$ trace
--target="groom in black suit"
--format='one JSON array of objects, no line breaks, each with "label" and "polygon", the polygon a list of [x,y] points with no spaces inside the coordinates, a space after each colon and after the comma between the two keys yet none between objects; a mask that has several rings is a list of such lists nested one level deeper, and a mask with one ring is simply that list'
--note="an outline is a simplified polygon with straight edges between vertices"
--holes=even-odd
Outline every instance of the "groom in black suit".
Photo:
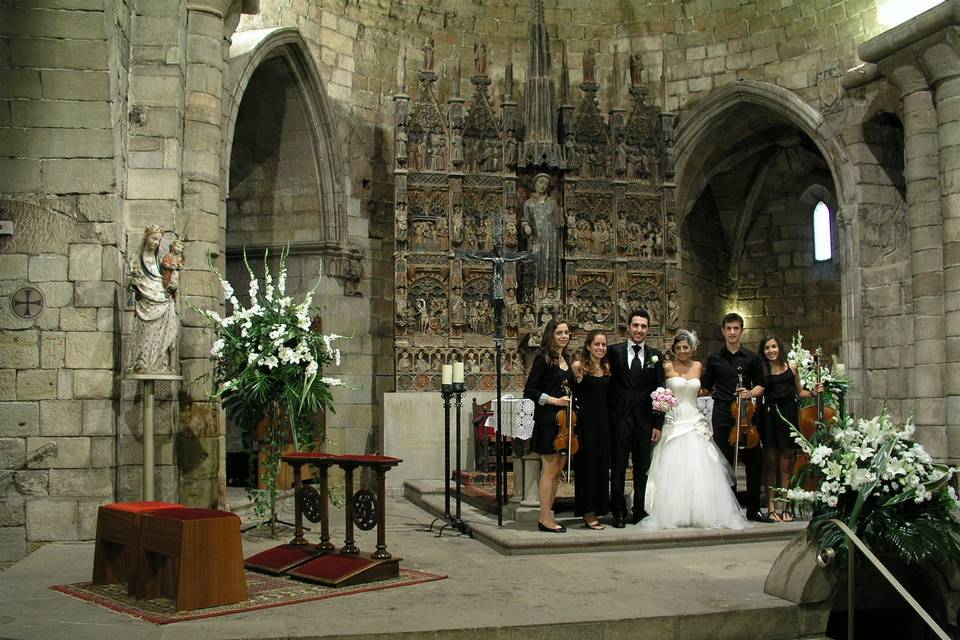
[{"label": "groom in black suit", "polygon": [[665,414],[653,412],[651,392],[664,384],[663,354],[644,343],[651,322],[647,310],[639,309],[630,313],[628,320],[628,341],[611,346],[608,350],[611,372],[609,414],[610,412],[612,452],[611,495],[614,528],[623,528],[626,522],[627,510],[624,490],[628,457],[633,459],[633,510],[631,520],[635,525],[647,515],[644,509],[644,497],[653,444],[659,440]]}]

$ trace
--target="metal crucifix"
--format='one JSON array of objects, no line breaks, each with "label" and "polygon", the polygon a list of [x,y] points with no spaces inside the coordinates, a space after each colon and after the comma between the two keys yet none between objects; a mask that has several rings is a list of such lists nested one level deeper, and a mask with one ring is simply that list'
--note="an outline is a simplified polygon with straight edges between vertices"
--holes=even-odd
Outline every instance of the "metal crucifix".
[{"label": "metal crucifix", "polygon": [[494,310],[494,329],[496,380],[496,413],[497,417],[496,438],[496,493],[498,526],[502,526],[502,508],[505,501],[506,485],[506,476],[505,459],[501,426],[502,412],[501,400],[502,394],[502,380],[501,376],[503,343],[505,338],[504,319],[505,298],[504,293],[504,264],[525,261],[530,258],[530,252],[504,252],[503,247],[504,225],[501,211],[496,209],[493,213],[493,237],[494,245],[492,251],[457,251],[457,258],[467,258],[490,263],[493,269],[490,294]]}]

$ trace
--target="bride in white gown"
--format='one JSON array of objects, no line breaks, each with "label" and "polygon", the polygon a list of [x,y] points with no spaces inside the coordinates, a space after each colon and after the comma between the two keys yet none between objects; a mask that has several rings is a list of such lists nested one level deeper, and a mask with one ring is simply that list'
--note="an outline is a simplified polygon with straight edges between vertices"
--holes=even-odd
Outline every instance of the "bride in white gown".
[{"label": "bride in white gown", "polygon": [[645,507],[650,515],[638,524],[643,529],[664,529],[686,527],[744,529],[747,525],[731,487],[733,483],[733,470],[712,438],[712,430],[696,404],[704,365],[691,359],[698,342],[695,334],[680,329],[673,342],[674,361],[665,363],[666,386],[680,403],[667,412],[661,438],[653,453],[645,494]]}]

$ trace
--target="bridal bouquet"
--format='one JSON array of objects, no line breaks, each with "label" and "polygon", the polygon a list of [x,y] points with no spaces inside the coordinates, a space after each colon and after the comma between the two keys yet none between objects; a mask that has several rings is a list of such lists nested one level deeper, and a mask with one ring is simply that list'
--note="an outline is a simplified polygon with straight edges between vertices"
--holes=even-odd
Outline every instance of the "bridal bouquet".
[{"label": "bridal bouquet", "polygon": [[670,390],[663,387],[659,387],[650,393],[653,403],[653,410],[656,412],[665,413],[679,404],[678,400]]},{"label": "bridal bouquet", "polygon": [[[949,482],[958,469],[935,463],[921,445],[910,440],[915,428],[911,419],[898,426],[885,410],[880,416],[856,421],[849,417],[844,425],[838,421],[821,429],[809,441],[794,427],[794,438],[811,460],[794,478],[792,488],[787,493],[788,499],[813,504],[813,516],[807,530],[821,548],[832,547],[838,551],[846,548],[846,538],[839,528],[830,525],[829,519],[842,520],[871,546],[878,550],[893,553],[908,562],[916,562],[939,555],[960,557],[960,523],[954,514],[960,507],[957,494]],[[819,488],[813,492],[800,488],[811,475],[818,481]]]},{"label": "bridal bouquet", "polygon": [[[210,355],[214,363],[212,398],[219,399],[242,430],[245,448],[253,455],[253,435],[258,423],[268,424],[266,437],[267,461],[262,473],[266,490],[248,489],[260,515],[275,507],[280,454],[290,440],[297,451],[312,449],[318,437],[316,415],[323,409],[334,410],[331,388],[342,384],[340,379],[320,376],[321,366],[341,363],[340,351],[332,345],[341,336],[314,331],[312,327],[312,297],[320,282],[320,278],[297,304],[286,293],[286,250],[281,255],[279,270],[275,284],[267,262],[268,254],[264,255],[263,293],[260,282],[244,256],[244,261],[250,274],[249,307],[243,307],[230,284],[218,271],[226,302],[226,316],[222,318],[213,310],[196,310],[208,319],[216,338]],[[251,455],[252,465],[257,458]]]}]

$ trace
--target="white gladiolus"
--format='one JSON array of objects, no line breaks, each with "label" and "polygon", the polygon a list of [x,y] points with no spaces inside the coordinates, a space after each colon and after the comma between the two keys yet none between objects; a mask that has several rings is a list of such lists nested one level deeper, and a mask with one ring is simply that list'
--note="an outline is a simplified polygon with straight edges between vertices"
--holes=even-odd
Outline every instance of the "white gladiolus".
[{"label": "white gladiolus", "polygon": [[276,367],[280,364],[275,356],[269,356],[262,359],[261,362],[262,364],[267,366],[270,370]]},{"label": "white gladiolus", "polygon": [[250,282],[248,291],[250,300],[253,303],[255,303],[259,289],[259,283],[256,278],[252,278]]},{"label": "white gladiolus", "polygon": [[317,374],[318,368],[316,361],[311,360],[308,364],[305,371],[308,376],[313,376]]},{"label": "white gladiolus", "polygon": [[211,350],[211,355],[217,357],[221,354],[223,349],[225,345],[225,341],[223,339],[219,339],[214,342],[213,347]]},{"label": "white gladiolus", "polygon": [[248,365],[253,363],[257,361],[260,357],[260,354],[256,352],[251,352],[248,356]]},{"label": "white gladiolus", "polygon": [[327,377],[323,377],[319,380],[327,385],[331,387],[339,386],[343,385],[342,379],[336,378]]},{"label": "white gladiolus", "polygon": [[222,287],[224,291],[224,299],[227,300],[235,299],[234,296],[234,290],[230,283],[226,280],[221,280],[220,282]]}]

